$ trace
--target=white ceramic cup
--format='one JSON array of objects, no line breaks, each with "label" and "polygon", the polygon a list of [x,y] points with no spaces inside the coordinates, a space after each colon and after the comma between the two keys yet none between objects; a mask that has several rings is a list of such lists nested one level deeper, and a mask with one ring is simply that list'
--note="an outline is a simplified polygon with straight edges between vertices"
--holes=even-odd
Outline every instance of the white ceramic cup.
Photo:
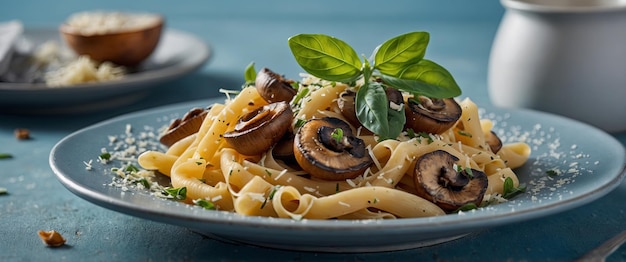
[{"label": "white ceramic cup", "polygon": [[626,0],[500,0],[506,10],[499,27],[491,50],[488,73],[489,96],[493,104],[502,107],[524,107],[554,113],[585,122],[609,132],[626,131]]}]

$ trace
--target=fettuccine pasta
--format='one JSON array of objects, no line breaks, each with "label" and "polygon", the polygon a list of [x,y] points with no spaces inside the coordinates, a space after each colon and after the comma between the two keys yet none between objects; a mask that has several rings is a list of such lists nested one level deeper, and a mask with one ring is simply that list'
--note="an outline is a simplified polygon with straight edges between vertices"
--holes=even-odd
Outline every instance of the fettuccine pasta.
[{"label": "fettuccine pasta", "polygon": [[[198,199],[209,201],[220,210],[236,212],[243,215],[303,219],[367,219],[424,217],[444,215],[450,211],[442,209],[436,202],[419,196],[415,183],[416,161],[426,154],[436,151],[444,151],[457,158],[455,165],[463,169],[469,168],[483,172],[487,177],[488,185],[483,194],[492,195],[502,195],[508,177],[515,187],[520,185],[517,176],[513,170],[526,162],[530,154],[530,147],[524,143],[504,144],[495,154],[486,140],[494,125],[488,119],[480,119],[477,106],[469,98],[458,102],[462,110],[461,117],[453,127],[439,134],[413,136],[408,132],[404,132],[396,139],[379,140],[377,136],[360,127],[351,126],[355,135],[363,141],[373,163],[355,177],[341,180],[327,180],[316,178],[296,165],[274,157],[273,147],[257,155],[246,155],[239,152],[225,140],[224,134],[234,130],[237,122],[242,116],[269,104],[259,93],[254,86],[247,86],[223,104],[213,104],[197,132],[176,142],[166,152],[150,151],[141,154],[138,160],[143,169],[155,170],[170,177],[173,188],[187,188],[186,202],[191,204]],[[299,123],[312,119],[332,117],[347,121],[337,105],[338,98],[345,89],[355,88],[342,83],[329,82],[306,75],[298,85],[310,91],[296,104],[292,103],[293,115],[290,129],[297,131]]]}]

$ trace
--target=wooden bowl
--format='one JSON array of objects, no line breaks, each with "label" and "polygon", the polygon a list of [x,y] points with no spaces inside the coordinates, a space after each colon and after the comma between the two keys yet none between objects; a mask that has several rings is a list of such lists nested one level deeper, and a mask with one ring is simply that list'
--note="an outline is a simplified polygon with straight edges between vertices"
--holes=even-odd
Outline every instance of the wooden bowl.
[{"label": "wooden bowl", "polygon": [[[114,29],[103,31],[87,31],[67,23],[61,25],[60,30],[62,37],[70,48],[79,55],[87,55],[93,60],[101,62],[108,61],[118,65],[129,66],[134,66],[139,64],[149,57],[156,48],[159,42],[164,23],[163,17],[159,15],[155,15],[157,19],[153,22],[142,27],[124,28]],[[131,16],[134,14],[127,14]]]}]

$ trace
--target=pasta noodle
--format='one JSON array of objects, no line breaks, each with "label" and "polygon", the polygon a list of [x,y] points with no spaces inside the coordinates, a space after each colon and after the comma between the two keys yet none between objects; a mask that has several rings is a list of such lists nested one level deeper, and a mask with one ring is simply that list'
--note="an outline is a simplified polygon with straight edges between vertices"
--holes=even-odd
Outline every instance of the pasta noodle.
[{"label": "pasta noodle", "polygon": [[[489,183],[484,193],[502,195],[507,177],[517,188],[519,181],[513,169],[524,164],[530,155],[530,147],[524,143],[505,144],[497,153],[492,152],[486,136],[494,126],[490,120],[480,119],[477,106],[469,98],[458,102],[462,109],[461,117],[453,127],[440,134],[413,136],[404,131],[397,139],[380,140],[374,135],[354,126],[357,136],[363,140],[373,163],[354,178],[337,181],[320,179],[285,161],[274,158],[272,149],[255,156],[243,155],[225,141],[223,134],[235,130],[235,124],[244,115],[268,104],[252,85],[242,89],[240,93],[223,104],[212,105],[198,132],[175,143],[165,152],[149,151],[140,155],[139,164],[145,169],[156,170],[170,177],[173,188],[187,188],[187,204],[199,199],[211,201],[218,209],[253,216],[264,216],[297,219],[371,219],[417,217],[444,215],[449,212],[441,208],[434,201],[418,196],[419,189],[414,184],[416,163],[422,156],[435,151],[444,151],[458,159],[455,163],[459,167],[478,170],[486,174]],[[331,116],[345,120],[337,105],[338,95],[350,86],[345,84],[329,82],[305,75],[299,88],[309,88],[311,92],[294,108],[292,128],[298,121]]]}]

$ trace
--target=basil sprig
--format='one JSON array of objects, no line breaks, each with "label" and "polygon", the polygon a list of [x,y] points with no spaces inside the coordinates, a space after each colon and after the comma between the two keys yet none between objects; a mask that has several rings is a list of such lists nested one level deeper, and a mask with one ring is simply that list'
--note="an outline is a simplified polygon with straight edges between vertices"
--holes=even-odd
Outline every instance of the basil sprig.
[{"label": "basil sprig", "polygon": [[412,32],[389,39],[374,50],[372,63],[366,59],[362,61],[354,49],[342,40],[322,34],[301,34],[290,37],[288,43],[293,55],[300,66],[307,72],[312,75],[325,80],[348,83],[352,83],[361,77],[365,80],[363,85],[357,91],[355,102],[355,109],[357,117],[363,126],[380,136],[381,139],[388,139],[397,137],[402,130],[406,121],[403,108],[399,110],[390,109],[385,90],[385,86],[371,79],[375,74],[388,86],[410,93],[415,96],[422,95],[433,98],[447,98],[461,95],[461,90],[450,73],[446,69],[432,61],[424,59],[427,45],[430,37],[428,32]]}]

